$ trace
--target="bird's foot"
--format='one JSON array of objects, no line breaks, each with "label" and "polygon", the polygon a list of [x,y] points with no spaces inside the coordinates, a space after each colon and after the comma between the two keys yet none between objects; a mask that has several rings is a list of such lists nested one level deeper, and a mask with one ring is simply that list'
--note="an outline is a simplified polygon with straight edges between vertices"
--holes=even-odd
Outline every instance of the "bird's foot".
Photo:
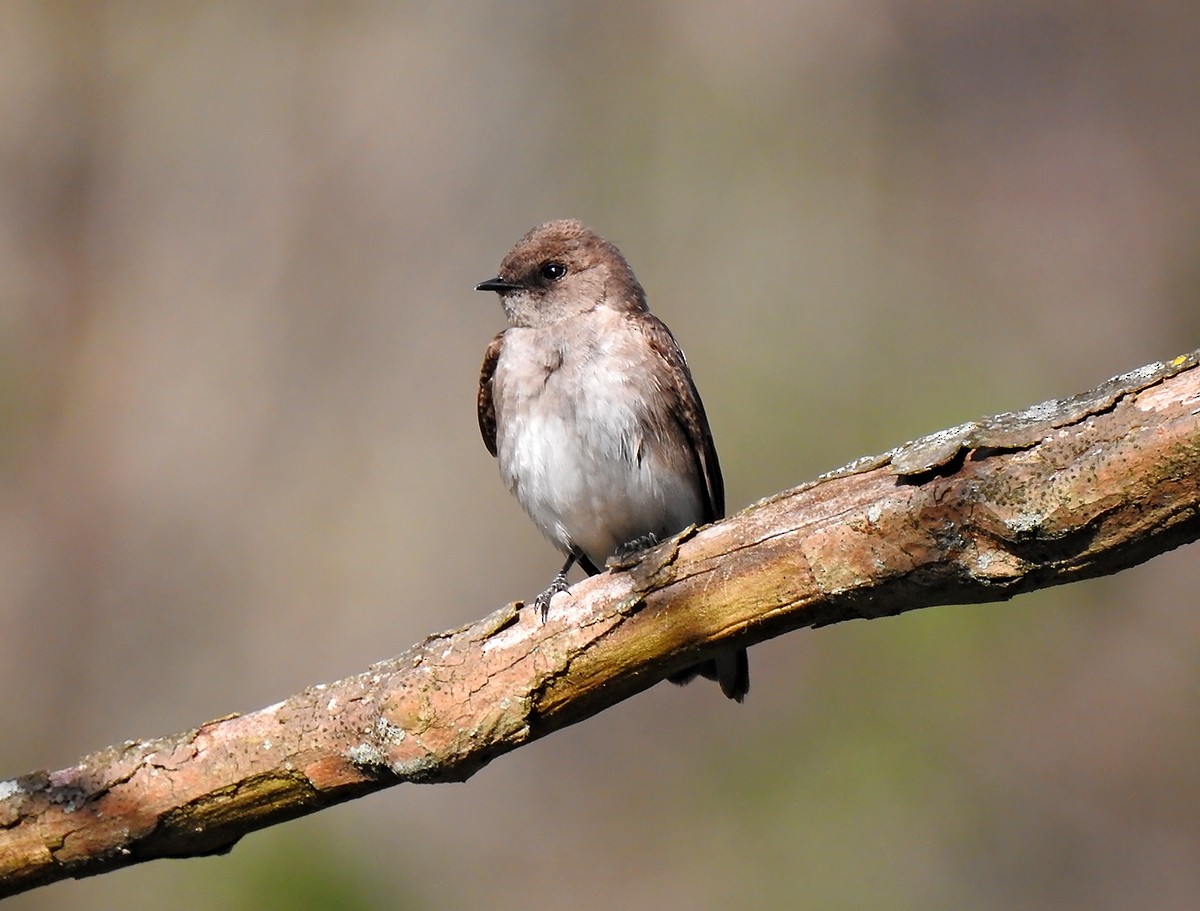
[{"label": "bird's foot", "polygon": [[618,547],[614,555],[617,562],[622,563],[630,562],[630,558],[643,552],[659,544],[660,540],[656,534],[647,533]]},{"label": "bird's foot", "polygon": [[568,590],[569,586],[565,570],[556,575],[547,589],[537,596],[534,602],[540,619],[543,623],[547,620],[550,604],[554,595]]}]

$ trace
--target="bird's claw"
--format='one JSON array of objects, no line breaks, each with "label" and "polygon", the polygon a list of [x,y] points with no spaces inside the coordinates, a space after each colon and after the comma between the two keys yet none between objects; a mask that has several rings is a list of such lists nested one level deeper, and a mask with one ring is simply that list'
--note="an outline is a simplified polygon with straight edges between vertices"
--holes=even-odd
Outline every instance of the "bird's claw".
[{"label": "bird's claw", "polygon": [[648,533],[644,535],[627,542],[618,547],[614,555],[616,562],[625,563],[632,557],[639,554],[659,544],[660,540],[656,534]]},{"label": "bird's claw", "polygon": [[568,590],[569,586],[567,579],[566,572],[560,572],[554,578],[548,588],[536,597],[534,604],[538,611],[539,618],[543,623],[547,620],[550,604],[554,595]]}]

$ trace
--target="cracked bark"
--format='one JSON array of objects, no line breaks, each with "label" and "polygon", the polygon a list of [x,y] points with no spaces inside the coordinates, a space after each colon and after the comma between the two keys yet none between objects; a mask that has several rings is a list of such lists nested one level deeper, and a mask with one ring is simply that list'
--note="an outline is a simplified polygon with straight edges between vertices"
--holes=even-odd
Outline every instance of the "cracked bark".
[{"label": "cracked bark", "polygon": [[724,647],[752,644],[794,629],[889,615],[931,605],[1005,600],[1021,592],[1118,571],[1200,537],[1200,351],[1114,378],[1091,392],[944,430],[759,502],[717,525],[690,531],[557,597],[545,625],[514,603],[469,626],[431,636],[395,658],[338,683],[315,686],[258,712],[219,719],[175,736],[123,743],[81,759],[76,766],[0,782],[0,897],[69,877],[93,875],[154,858],[227,852],[243,834],[397,783],[464,780],[496,756],[596,713]]}]

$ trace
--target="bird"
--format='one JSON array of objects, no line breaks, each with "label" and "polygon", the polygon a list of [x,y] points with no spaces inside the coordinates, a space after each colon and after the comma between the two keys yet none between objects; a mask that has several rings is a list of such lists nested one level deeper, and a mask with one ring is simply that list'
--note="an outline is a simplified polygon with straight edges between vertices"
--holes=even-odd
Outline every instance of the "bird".
[{"label": "bird", "polygon": [[[505,484],[543,534],[566,556],[566,563],[534,604],[545,622],[553,595],[567,588],[567,572],[577,563],[589,576],[599,573],[609,558],[630,556],[691,526],[717,521],[725,515],[724,483],[707,416],[682,351],[668,327],[648,310],[645,292],[620,249],[575,219],[560,219],[531,228],[506,254],[495,277],[479,283],[475,290],[496,293],[509,324],[488,345],[480,373],[477,404],[479,429]],[[726,696],[741,703],[750,688],[747,650],[735,648],[669,677],[682,685],[698,675],[717,681]]]}]

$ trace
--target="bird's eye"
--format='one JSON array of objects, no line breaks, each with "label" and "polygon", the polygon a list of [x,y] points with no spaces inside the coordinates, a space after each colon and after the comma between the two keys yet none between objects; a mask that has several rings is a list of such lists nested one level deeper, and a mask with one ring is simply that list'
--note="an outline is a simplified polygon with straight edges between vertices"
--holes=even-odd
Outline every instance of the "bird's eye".
[{"label": "bird's eye", "polygon": [[541,266],[540,270],[540,274],[546,281],[555,282],[562,279],[567,273],[567,268],[563,263],[552,261]]}]

